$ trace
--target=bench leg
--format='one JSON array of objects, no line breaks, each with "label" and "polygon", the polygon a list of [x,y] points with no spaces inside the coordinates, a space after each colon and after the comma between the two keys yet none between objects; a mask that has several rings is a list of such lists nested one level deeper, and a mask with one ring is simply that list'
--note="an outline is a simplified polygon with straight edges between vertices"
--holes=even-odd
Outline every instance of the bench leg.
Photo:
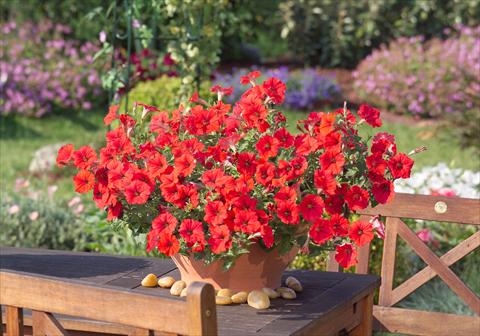
[{"label": "bench leg", "polygon": [[350,331],[349,336],[372,336],[373,314],[373,292],[366,297],[359,302],[357,308],[361,310],[361,323],[356,327]]}]

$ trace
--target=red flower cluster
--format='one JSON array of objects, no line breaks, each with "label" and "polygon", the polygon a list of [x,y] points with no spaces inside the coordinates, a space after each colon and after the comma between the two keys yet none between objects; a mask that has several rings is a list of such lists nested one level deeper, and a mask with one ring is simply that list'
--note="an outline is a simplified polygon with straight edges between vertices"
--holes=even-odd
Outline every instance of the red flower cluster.
[{"label": "red flower cluster", "polygon": [[[373,228],[370,222],[353,220],[355,212],[391,200],[394,194],[393,180],[410,176],[413,161],[406,155],[398,152],[392,135],[380,133],[375,136],[370,147],[359,135],[357,118],[346,108],[329,113],[314,112],[298,124],[299,134],[294,135],[287,130],[284,116],[274,108],[284,101],[286,85],[274,77],[257,84],[258,72],[253,72],[241,78],[242,84],[251,86],[234,106],[223,103],[222,96],[231,94],[231,88],[215,87],[211,90],[219,95],[211,105],[196,95],[190,101],[190,105],[171,112],[160,111],[154,107],[138,103],[133,114],[118,114],[118,106],[112,106],[104,120],[106,125],[112,124],[116,128],[106,133],[106,145],[98,154],[87,145],[76,150],[69,144],[59,150],[57,164],[61,167],[71,163],[80,170],[74,178],[75,190],[82,193],[93,190],[93,198],[97,206],[107,211],[109,220],[123,220],[137,232],[147,233],[147,251],[155,249],[169,257],[177,253],[191,253],[207,261],[238,256],[254,242],[267,248],[288,247],[305,239],[315,244],[336,247],[336,259],[345,268],[356,263],[357,248],[373,240]],[[360,118],[375,127],[380,126],[379,111],[363,104],[359,111]]]}]

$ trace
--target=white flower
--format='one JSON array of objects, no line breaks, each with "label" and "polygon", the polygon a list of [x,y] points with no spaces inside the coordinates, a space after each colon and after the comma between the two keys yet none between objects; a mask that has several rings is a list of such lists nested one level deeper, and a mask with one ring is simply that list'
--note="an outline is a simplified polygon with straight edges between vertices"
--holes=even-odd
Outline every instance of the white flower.
[{"label": "white flower", "polygon": [[11,215],[17,214],[20,210],[20,207],[17,205],[16,204],[12,205],[8,210],[8,213]]}]

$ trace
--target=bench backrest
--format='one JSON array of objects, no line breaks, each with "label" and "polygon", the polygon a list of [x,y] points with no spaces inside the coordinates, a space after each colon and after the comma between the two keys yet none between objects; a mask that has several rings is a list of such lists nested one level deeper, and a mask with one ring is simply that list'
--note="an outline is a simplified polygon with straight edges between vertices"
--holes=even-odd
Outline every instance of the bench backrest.
[{"label": "bench backrest", "polygon": [[[360,213],[365,220],[369,220],[371,216],[380,215],[386,217],[386,224],[381,273],[382,283],[380,288],[378,305],[374,307],[374,315],[376,319],[376,329],[386,331],[420,335],[472,335],[477,333],[480,328],[480,298],[448,267],[456,262],[480,246],[480,234],[479,230],[445,254],[439,258],[401,219],[408,218],[463,224],[480,225],[480,200],[456,198],[440,196],[416,195],[398,193],[390,204],[362,210]],[[435,276],[439,276],[457,296],[461,298],[477,316],[467,316],[397,308],[393,306]],[[393,286],[397,237],[401,237],[407,244],[427,265],[427,266],[394,289]],[[368,273],[370,246],[366,245],[359,249],[358,263],[356,273]],[[338,271],[339,267],[331,253],[328,265],[328,271]]]},{"label": "bench backrest", "polygon": [[217,321],[213,287],[209,284],[197,282],[191,284],[188,288],[186,301],[156,296],[148,295],[130,290],[107,286],[95,286],[78,281],[61,279],[8,270],[0,270],[0,304],[6,306],[6,319],[7,335],[23,335],[22,308],[32,309],[32,326],[34,335],[68,335],[67,331],[51,313],[54,313],[130,326],[136,329],[138,334],[150,335],[152,330],[187,335],[217,335]]}]

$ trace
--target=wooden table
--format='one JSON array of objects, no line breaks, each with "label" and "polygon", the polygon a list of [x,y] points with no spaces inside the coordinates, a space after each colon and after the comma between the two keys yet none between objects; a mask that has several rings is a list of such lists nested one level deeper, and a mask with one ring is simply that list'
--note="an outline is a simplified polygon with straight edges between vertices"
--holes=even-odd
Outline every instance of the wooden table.
[{"label": "wooden table", "polygon": [[[246,305],[217,306],[217,313],[219,334],[231,336],[274,335],[370,335],[372,324],[373,291],[381,284],[378,276],[330,272],[302,271],[286,271],[285,276],[293,275],[303,283],[304,291],[298,295],[296,300],[274,299],[270,308],[266,310],[256,310]],[[140,282],[145,275],[153,273],[159,276],[170,275],[179,280],[179,273],[172,261],[167,259],[115,256],[93,253],[87,253],[34,249],[24,249],[1,247],[0,252],[0,268],[58,277],[64,280],[72,279],[84,281],[91,284],[107,285],[131,289],[151,295],[172,297],[166,289],[141,287]],[[129,333],[128,327],[96,323],[58,316],[59,320],[66,329],[75,330],[87,330],[92,332]],[[29,322],[26,312],[25,323]]]}]

